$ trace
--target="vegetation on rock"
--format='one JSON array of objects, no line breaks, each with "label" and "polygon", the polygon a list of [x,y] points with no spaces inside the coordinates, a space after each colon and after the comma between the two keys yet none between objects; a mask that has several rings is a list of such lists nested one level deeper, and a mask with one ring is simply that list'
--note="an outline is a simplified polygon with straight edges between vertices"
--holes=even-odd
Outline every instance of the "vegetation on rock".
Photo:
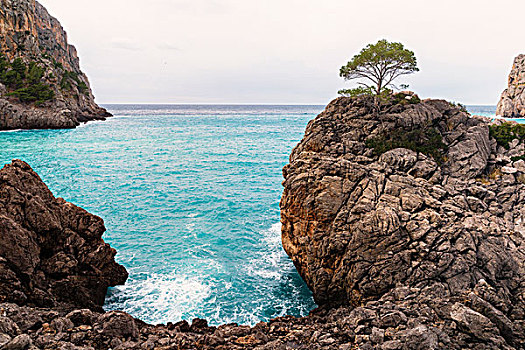
[{"label": "vegetation on rock", "polygon": [[376,137],[370,138],[365,141],[366,146],[373,149],[373,153],[378,156],[384,153],[397,148],[405,148],[432,157],[438,164],[442,164],[445,159],[444,155],[447,150],[447,146],[444,144],[442,136],[436,128],[430,127],[423,127],[421,128],[415,128],[411,130],[397,129],[392,130],[385,134]]},{"label": "vegetation on rock", "polygon": [[400,76],[414,73],[418,71],[417,62],[414,52],[404,48],[404,44],[393,42],[389,42],[383,39],[374,44],[370,44],[363,49],[356,55],[344,66],[340,70],[340,76],[346,80],[365,79],[357,83],[362,87],[356,89],[344,90],[340,90],[338,93],[352,96],[365,93],[379,95],[393,87],[393,82]]},{"label": "vegetation on rock", "polygon": [[510,142],[515,139],[519,139],[521,141],[525,140],[525,125],[513,123],[506,122],[499,125],[490,125],[489,128],[490,132],[490,136],[496,140],[498,145],[502,146],[506,149],[510,149]]},{"label": "vegetation on rock", "polygon": [[36,62],[32,61],[27,66],[21,58],[17,58],[11,63],[2,55],[0,55],[0,82],[5,85],[8,91],[7,95],[17,97],[22,103],[30,103],[35,102],[38,107],[45,102],[53,99],[55,95],[50,85],[42,82],[45,73],[43,68],[39,66]]}]

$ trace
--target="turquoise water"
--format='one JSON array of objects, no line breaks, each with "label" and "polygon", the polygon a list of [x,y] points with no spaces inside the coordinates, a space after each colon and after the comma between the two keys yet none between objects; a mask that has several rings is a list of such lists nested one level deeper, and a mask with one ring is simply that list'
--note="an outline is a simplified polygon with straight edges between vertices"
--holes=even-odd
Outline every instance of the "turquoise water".
[{"label": "turquoise water", "polygon": [[27,161],[39,174],[54,193],[102,217],[108,230],[103,238],[118,250],[117,260],[128,268],[130,275],[127,285],[109,290],[105,309],[120,309],[153,324],[197,317],[206,318],[213,324],[232,322],[251,324],[282,315],[305,315],[315,306],[310,292],[283,251],[280,243],[279,202],[282,191],[282,170],[292,149],[303,136],[306,125],[324,107],[234,106],[107,106],[117,116],[106,121],[90,123],[75,130],[0,132],[0,161],[5,164],[16,157]]},{"label": "turquoise water", "polygon": [[[321,106],[107,106],[115,116],[107,121],[90,123],[74,130],[0,132],[0,161],[5,164],[16,157],[27,161],[40,175],[54,193],[104,218],[107,229],[104,239],[118,250],[117,260],[131,272],[127,285],[109,290],[105,308],[123,310],[150,323],[163,323],[196,317],[207,318],[213,325],[231,322],[250,324],[282,315],[306,315],[315,305],[308,289],[283,251],[280,244],[279,202],[282,191],[282,170],[292,149],[302,137],[307,123],[322,110]],[[469,110],[475,114],[493,115],[496,107],[474,106]]]}]

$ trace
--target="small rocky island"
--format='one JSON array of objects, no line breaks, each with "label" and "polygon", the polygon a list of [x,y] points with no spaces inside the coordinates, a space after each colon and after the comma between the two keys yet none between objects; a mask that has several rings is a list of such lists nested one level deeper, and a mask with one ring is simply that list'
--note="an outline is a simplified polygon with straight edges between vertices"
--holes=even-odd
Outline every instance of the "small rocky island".
[{"label": "small rocky island", "polygon": [[68,44],[67,35],[58,21],[50,15],[43,6],[34,0],[0,0],[0,130],[25,129],[50,129],[73,128],[84,122],[95,120],[103,120],[112,115],[96,104],[86,75],[81,71],[75,47]]},{"label": "small rocky island", "polygon": [[15,160],[0,171],[0,349],[339,349],[525,349],[525,126],[471,116],[461,108],[442,100],[421,100],[413,94],[398,94],[380,103],[373,97],[337,98],[308,125],[304,138],[294,150],[284,171],[284,192],[281,203],[284,247],[312,291],[319,307],[304,318],[286,317],[260,323],[253,327],[231,324],[215,327],[200,319],[162,325],[149,325],[123,312],[105,312],[101,309],[107,287],[124,283],[127,276],[125,269],[114,261],[115,252],[101,238],[105,228],[101,219],[53,195],[29,165]]},{"label": "small rocky island", "polygon": [[516,118],[520,117],[525,118],[525,55],[520,55],[515,58],[511,72],[508,79],[508,88],[503,92],[497,108],[497,115],[508,118]]}]

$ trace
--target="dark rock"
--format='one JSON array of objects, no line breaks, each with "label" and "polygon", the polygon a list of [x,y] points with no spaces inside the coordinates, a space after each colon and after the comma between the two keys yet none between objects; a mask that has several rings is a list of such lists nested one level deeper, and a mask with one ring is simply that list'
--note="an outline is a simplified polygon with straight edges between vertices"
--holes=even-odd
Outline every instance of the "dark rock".
[{"label": "dark rock", "polygon": [[2,350],[22,350],[26,349],[30,346],[32,342],[30,336],[26,334],[22,334],[13,338],[13,339],[3,346]]},{"label": "dark rock", "polygon": [[[0,255],[6,263],[0,265],[0,276],[10,276],[8,280],[0,279],[0,301],[9,301],[47,307],[59,304],[66,304],[100,310],[108,287],[124,283],[127,277],[125,269],[113,261],[116,251],[105,244],[101,237],[105,230],[102,219],[87,212],[60,198],[56,199],[38,176],[27,164],[21,161],[14,161],[0,170]],[[23,299],[16,297],[21,294],[25,295]]]},{"label": "dark rock", "polygon": [[139,332],[134,320],[130,315],[123,312],[117,311],[112,311],[102,315],[99,319],[98,324],[94,327],[97,327],[103,335],[111,338],[115,337],[120,338],[135,340],[138,338]]}]

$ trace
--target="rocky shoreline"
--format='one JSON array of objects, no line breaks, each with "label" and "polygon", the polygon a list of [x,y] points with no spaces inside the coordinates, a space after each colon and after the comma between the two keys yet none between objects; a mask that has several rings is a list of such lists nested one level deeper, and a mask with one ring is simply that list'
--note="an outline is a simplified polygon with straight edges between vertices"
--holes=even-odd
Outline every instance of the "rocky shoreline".
[{"label": "rocky shoreline", "polygon": [[524,349],[525,303],[524,243],[525,193],[525,143],[518,124],[496,123],[481,117],[472,117],[458,107],[441,100],[424,100],[396,96],[378,106],[373,98],[338,98],[309,124],[304,138],[294,150],[284,171],[284,192],[281,204],[283,228],[283,245],[312,291],[320,307],[304,318],[283,317],[251,327],[234,324],[210,327],[205,320],[163,325],[149,325],[119,311],[104,313],[101,309],[106,287],[124,283],[128,273],[114,261],[115,252],[101,238],[104,228],[102,219],[53,196],[35,172],[23,161],[14,161],[0,171],[0,349],[423,349]]}]

